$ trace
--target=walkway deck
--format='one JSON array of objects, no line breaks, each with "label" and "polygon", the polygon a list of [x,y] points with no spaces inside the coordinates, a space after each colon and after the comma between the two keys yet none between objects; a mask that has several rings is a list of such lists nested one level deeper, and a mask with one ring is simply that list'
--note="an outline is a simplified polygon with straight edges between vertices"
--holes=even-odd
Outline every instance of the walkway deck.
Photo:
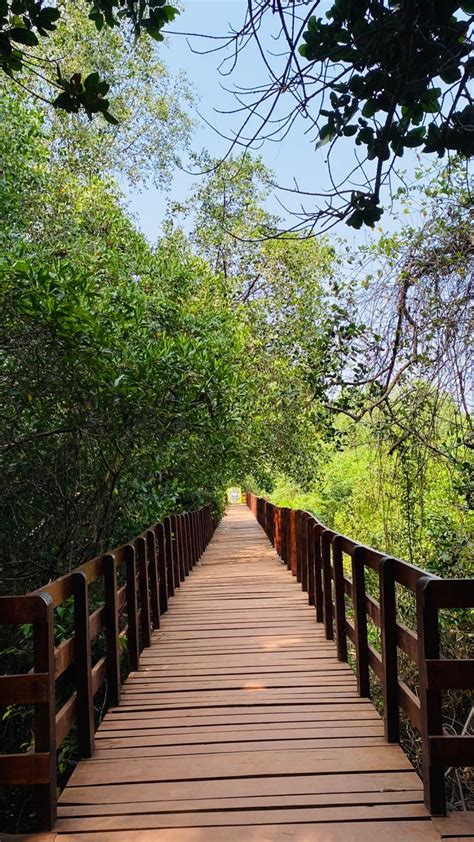
[{"label": "walkway deck", "polygon": [[337,661],[333,644],[327,642],[299,586],[282,564],[246,506],[234,506],[229,509],[201,561],[177,593],[149,650],[142,653],[140,670],[126,681],[120,706],[108,712],[97,733],[97,751],[92,759],[80,762],[61,797],[56,842],[243,842],[249,840],[310,840],[320,842],[366,842],[368,835],[379,842],[440,840],[440,836],[422,804],[421,782],[400,748],[384,743],[382,722],[371,703],[357,696],[355,677],[348,666]]}]

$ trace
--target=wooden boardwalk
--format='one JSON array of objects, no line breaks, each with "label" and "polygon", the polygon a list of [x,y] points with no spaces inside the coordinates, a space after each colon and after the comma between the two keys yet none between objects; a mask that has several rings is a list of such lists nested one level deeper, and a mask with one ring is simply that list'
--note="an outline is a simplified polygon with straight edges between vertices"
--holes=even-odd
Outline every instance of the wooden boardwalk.
[{"label": "wooden boardwalk", "polygon": [[153,639],[152,647],[142,653],[139,671],[131,674],[123,688],[121,705],[109,710],[96,735],[97,751],[92,759],[80,761],[60,799],[58,823],[53,836],[59,842],[243,842],[249,840],[316,840],[320,842],[366,842],[369,835],[376,842],[440,840],[440,834],[423,806],[421,782],[400,748],[384,742],[382,723],[371,702],[358,697],[354,675],[348,665],[337,662],[334,644],[327,642],[300,587],[281,562],[249,510],[241,505],[230,507],[201,561],[179,590]]}]

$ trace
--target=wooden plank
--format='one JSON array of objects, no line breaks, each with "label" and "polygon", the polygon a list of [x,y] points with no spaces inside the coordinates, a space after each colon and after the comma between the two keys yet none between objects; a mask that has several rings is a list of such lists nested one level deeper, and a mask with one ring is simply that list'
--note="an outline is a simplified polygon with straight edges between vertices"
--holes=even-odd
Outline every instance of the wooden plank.
[{"label": "wooden plank", "polygon": [[47,607],[47,597],[43,597],[41,592],[36,595],[20,596],[4,596],[0,597],[0,614],[2,625],[11,625],[32,624],[36,622],[44,620]]},{"label": "wooden plank", "polygon": [[104,655],[92,668],[91,677],[92,693],[93,697],[106,679],[106,659]]},{"label": "wooden plank", "polygon": [[55,679],[59,678],[74,661],[74,641],[72,637],[70,639],[63,641],[59,646],[55,648]]},{"label": "wooden plank", "polygon": [[96,786],[111,783],[149,782],[155,780],[187,780],[213,778],[257,776],[284,774],[336,773],[365,771],[370,772],[403,770],[411,768],[409,762],[397,746],[386,745],[365,751],[358,748],[350,752],[345,749],[324,749],[317,753],[303,749],[296,753],[269,751],[255,756],[252,752],[235,755],[230,768],[229,761],[218,756],[196,757],[191,765],[186,757],[163,758],[157,763],[150,759],[128,759],[126,763],[119,764],[106,760],[83,760],[72,774],[69,786],[92,785]]},{"label": "wooden plank", "polygon": [[435,826],[440,833],[443,839],[448,837],[452,842],[453,838],[460,838],[465,839],[470,838],[474,838],[474,812],[470,811],[449,812],[446,817],[433,817],[433,822]]},{"label": "wooden plank", "polygon": [[33,783],[41,785],[48,785],[49,781],[49,775],[50,757],[48,753],[40,752],[35,753],[15,754],[8,754],[0,755],[0,786],[13,785],[24,785]]},{"label": "wooden plank", "polygon": [[149,737],[147,743],[139,746],[103,748],[101,743],[94,755],[96,760],[131,758],[185,756],[216,754],[225,754],[227,758],[237,753],[251,751],[251,752],[281,750],[286,752],[310,749],[318,750],[324,748],[368,748],[385,744],[383,733],[376,737],[372,736],[366,737],[354,734],[347,737],[320,737],[316,739],[300,736],[292,739],[256,740],[237,740],[233,742],[228,740],[222,743],[214,743],[209,739],[193,745],[187,743],[171,746],[154,745],[154,740]]},{"label": "wooden plank", "polygon": [[457,659],[433,660],[426,660],[427,680],[427,686],[431,689],[470,689],[474,688],[474,659],[456,660]]},{"label": "wooden plank", "polygon": [[[123,692],[124,699],[128,695],[135,693],[173,691],[217,689],[221,691],[225,689],[256,689],[298,687],[309,687],[322,692],[333,692],[334,687],[343,686],[350,686],[353,690],[355,683],[355,677],[350,672],[335,671],[334,673],[323,672],[322,677],[312,674],[299,673],[287,676],[283,674],[277,675],[255,675],[228,677],[230,678],[220,676],[207,678],[189,677],[174,679],[145,677],[139,677],[134,681],[128,682]],[[322,681],[324,686],[318,686]]]},{"label": "wooden plank", "polygon": [[45,703],[49,697],[48,674],[44,673],[35,673],[31,673],[0,676],[0,697],[2,706],[13,704],[22,704]]},{"label": "wooden plank", "polygon": [[254,809],[243,811],[221,811],[168,814],[143,813],[139,815],[102,816],[59,819],[57,827],[58,832],[92,831],[99,832],[110,830],[136,830],[177,827],[219,827],[223,828],[234,825],[242,827],[250,825],[287,824],[295,821],[311,823],[324,821],[325,823],[338,822],[351,822],[385,820],[391,821],[403,819],[426,819],[426,813],[422,804],[393,804],[361,806],[353,805],[346,807],[341,806],[305,807],[258,810]]},{"label": "wooden plank", "polygon": [[295,661],[293,657],[282,660],[269,659],[266,655],[260,663],[255,664],[255,657],[251,656],[241,660],[241,665],[225,665],[227,658],[223,658],[222,664],[215,664],[213,658],[211,664],[208,658],[198,667],[194,658],[183,664],[182,660],[174,663],[167,658],[165,663],[160,661],[143,663],[140,671],[129,673],[128,682],[151,678],[176,676],[181,677],[197,677],[213,675],[217,676],[248,675],[262,676],[281,673],[288,675],[294,674],[305,675],[309,674],[316,677],[322,673],[345,673],[349,671],[349,667],[341,663],[335,663],[332,657],[329,663],[327,659],[312,659]]},{"label": "wooden plank", "polygon": [[146,711],[142,714],[136,715],[132,719],[128,716],[108,716],[102,721],[100,729],[101,733],[120,730],[127,728],[135,730],[153,727],[159,722],[160,728],[173,727],[188,728],[205,725],[211,725],[215,728],[224,725],[237,725],[279,723],[329,723],[340,722],[344,723],[349,719],[354,722],[371,720],[381,722],[380,718],[374,709],[370,710],[333,710],[333,704],[328,711],[326,705],[320,705],[317,710],[307,713],[300,708],[289,708],[286,713],[283,706],[265,708],[263,713],[258,707],[242,712],[241,708],[231,709],[231,717],[220,709],[210,712],[205,710],[191,711],[161,711],[152,712]]},{"label": "wooden plank", "polygon": [[184,801],[201,798],[211,799],[279,796],[293,794],[301,794],[302,790],[308,794],[340,794],[363,793],[370,798],[373,793],[416,792],[417,799],[421,794],[422,786],[418,776],[413,769],[405,771],[351,774],[309,775],[302,777],[285,775],[265,778],[248,777],[244,778],[229,778],[192,781],[179,781],[143,783],[132,787],[128,784],[111,784],[101,787],[81,786],[67,787],[60,797],[60,804],[113,804],[129,802],[139,803],[154,800],[180,799]]},{"label": "wooden plank", "polygon": [[97,741],[100,748],[116,748],[132,746],[173,745],[213,744],[233,742],[244,742],[252,737],[262,742],[279,739],[294,739],[329,738],[352,739],[356,737],[379,736],[383,735],[382,723],[364,724],[359,722],[349,726],[331,727],[325,722],[320,727],[308,726],[303,730],[298,722],[292,727],[288,727],[284,722],[280,728],[274,726],[248,725],[244,731],[231,725],[223,726],[217,730],[209,727],[193,729],[191,733],[186,729],[166,730],[160,729],[120,732],[118,736],[102,733]]},{"label": "wooden plank", "polygon": [[[196,513],[174,520],[179,547],[174,542],[166,570],[174,572],[176,593],[140,661],[124,686],[119,704],[108,711],[97,732],[95,756],[79,763],[60,799],[59,838],[64,842],[205,842],[280,839],[366,841],[368,833],[386,842],[399,838],[394,831],[403,831],[411,842],[438,839],[422,801],[422,784],[399,746],[385,743],[382,720],[369,700],[358,695],[356,679],[349,666],[336,658],[344,655],[344,636],[357,637],[344,615],[342,600],[345,587],[337,546],[335,561],[339,566],[338,597],[339,654],[316,620],[291,572],[281,561],[247,508],[231,508],[206,549],[207,521]],[[279,521],[271,507],[258,503],[261,520],[278,543]],[[358,640],[363,643],[362,611],[380,622],[377,606],[364,598],[360,587]],[[301,544],[298,565],[301,583],[315,590],[312,571],[306,566],[306,548]],[[367,645],[366,661],[381,675],[379,654]],[[326,610],[329,603],[331,558],[326,559]],[[283,550],[291,566],[290,535],[283,535]],[[400,692],[410,710],[415,704],[403,686]],[[368,566],[379,563],[368,551]],[[307,563],[320,552],[311,548]]]},{"label": "wooden plank", "polygon": [[459,767],[470,767],[474,766],[474,735],[453,735],[431,736],[429,738],[430,752],[434,762],[445,768],[452,766]]},{"label": "wooden plank", "polygon": [[56,715],[56,744],[59,747],[64,739],[72,728],[76,721],[77,701],[77,693],[75,692],[61,708]]},{"label": "wooden plank", "polygon": [[[245,827],[245,839],[254,842],[312,842],[314,840],[328,842],[367,842],[367,838],[372,836],[379,842],[391,842],[402,839],[407,842],[439,842],[439,836],[430,821],[407,821],[383,821],[357,822],[348,826],[347,822],[328,823],[306,823],[251,825]],[[138,838],[140,842],[222,842],[223,832],[222,827],[208,827],[200,829],[194,828],[174,828],[146,830],[140,831]],[[131,842],[130,831],[101,831],[100,839],[96,836],[93,842]],[[225,827],[225,842],[243,842],[242,827]],[[65,833],[58,836],[58,842],[83,842],[88,837],[81,833]]]},{"label": "wooden plank", "polygon": [[[61,817],[116,815],[143,813],[190,812],[231,809],[295,807],[300,806],[347,806],[367,803],[368,792],[354,792],[352,793],[327,793],[323,794],[305,793],[301,794],[259,795],[252,797],[243,797],[211,799],[194,799],[176,800],[127,802],[96,804],[81,804],[60,806],[58,812]],[[370,804],[419,803],[421,795],[421,787],[417,790],[382,792],[370,792]]]}]

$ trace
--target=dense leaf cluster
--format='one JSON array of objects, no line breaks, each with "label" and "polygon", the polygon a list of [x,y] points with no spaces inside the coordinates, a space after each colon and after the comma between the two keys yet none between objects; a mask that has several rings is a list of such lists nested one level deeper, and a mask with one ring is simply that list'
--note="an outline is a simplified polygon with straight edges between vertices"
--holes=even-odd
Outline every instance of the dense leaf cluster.
[{"label": "dense leaf cluster", "polygon": [[[387,161],[393,156],[402,156],[405,148],[420,148],[423,152],[444,155],[447,149],[470,157],[474,151],[474,106],[468,94],[468,85],[474,74],[474,61],[471,57],[472,45],[469,37],[474,9],[471,0],[445,0],[441,3],[427,0],[336,0],[326,15],[327,20],[310,16],[299,53],[310,61],[328,63],[337,70],[328,84],[331,108],[324,107],[319,113],[327,119],[319,133],[321,145],[339,136],[354,137],[356,146],[365,147],[368,160]],[[381,216],[377,181],[373,193],[362,195],[354,192],[351,202],[353,210],[347,222],[357,229],[363,224],[373,225]],[[442,99],[450,89],[454,92],[451,104],[443,114]]]},{"label": "dense leaf cluster", "polygon": [[[59,25],[65,7],[48,5],[42,0],[0,0],[0,66],[7,75],[21,82],[21,71],[28,70],[44,72],[48,63],[31,51]],[[88,0],[90,11],[89,16],[100,32],[104,26],[112,28],[127,24],[137,39],[143,30],[155,40],[163,40],[162,28],[178,14],[177,8],[161,0]],[[53,105],[70,113],[85,112],[89,118],[100,112],[109,123],[116,124],[117,120],[110,112],[107,96],[110,86],[95,69],[84,80],[77,70],[69,78],[64,76],[59,60],[49,57],[56,67],[56,76],[50,80],[60,92],[53,100]]]}]

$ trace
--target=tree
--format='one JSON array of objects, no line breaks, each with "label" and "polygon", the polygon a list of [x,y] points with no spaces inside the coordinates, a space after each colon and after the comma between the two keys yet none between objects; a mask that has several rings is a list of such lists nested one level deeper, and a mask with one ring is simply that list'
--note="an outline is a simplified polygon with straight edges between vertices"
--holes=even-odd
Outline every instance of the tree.
[{"label": "tree", "polygon": [[[446,152],[471,156],[474,150],[474,105],[469,87],[474,71],[472,52],[472,31],[474,8],[471,0],[336,0],[321,17],[324,8],[321,1],[249,0],[243,24],[224,40],[221,49],[231,49],[221,68],[225,76],[232,73],[241,55],[252,49],[252,61],[262,60],[264,77],[249,89],[236,86],[237,113],[244,112],[244,119],[231,146],[260,147],[263,140],[282,141],[301,117],[308,123],[307,132],[317,140],[316,147],[328,144],[328,170],[331,186],[327,191],[311,193],[303,183],[287,190],[322,203],[322,207],[300,213],[294,228],[324,230],[342,219],[355,228],[374,225],[382,216],[382,188],[390,185],[398,160],[406,149],[419,149],[425,154],[443,156]],[[346,150],[350,163],[345,175],[336,179],[332,174],[331,157],[334,149]],[[268,49],[268,38],[276,39],[278,46]]]},{"label": "tree", "polygon": [[[47,100],[55,107],[76,114],[82,110],[89,118],[96,114],[102,114],[106,121],[115,125],[118,119],[110,113],[108,95],[110,85],[95,68],[84,77],[81,69],[77,68],[72,72],[63,68],[63,64],[57,53],[35,49],[53,32],[62,25],[70,10],[70,4],[48,6],[41,0],[0,0],[0,64],[5,73],[21,87],[25,87],[22,80],[25,71],[41,79],[57,93]],[[162,28],[174,19],[179,10],[162,0],[86,0],[90,18],[98,32],[108,28],[120,28],[137,39],[144,31],[156,41],[163,41]],[[33,88],[33,94],[38,95]]]},{"label": "tree", "polygon": [[136,230],[122,207],[116,187],[96,177],[85,180],[84,176],[48,162],[49,128],[29,104],[9,99],[6,106],[9,119],[1,122],[4,181],[0,181],[2,326],[2,391],[1,395],[2,515],[5,523],[0,560],[4,587],[11,591],[17,581],[22,592],[92,555],[112,541],[122,540],[172,509],[189,508],[221,497],[229,473],[243,471],[241,435],[251,390],[241,363],[247,330],[203,260],[193,255],[184,237],[166,237],[155,251]]},{"label": "tree", "polygon": [[428,187],[404,192],[400,197],[408,210],[415,202],[424,222],[417,228],[404,226],[399,234],[382,236],[370,246],[363,247],[350,268],[358,282],[358,306],[354,315],[356,326],[352,354],[346,361],[344,369],[332,382],[318,385],[315,393],[326,399],[333,412],[342,413],[357,422],[379,407],[386,414],[401,443],[412,436],[429,445],[430,437],[418,427],[418,415],[398,411],[400,400],[403,405],[410,394],[414,407],[424,394],[427,382],[435,392],[430,403],[434,417],[443,418],[445,404],[454,401],[458,409],[458,431],[448,447],[443,448],[445,458],[462,463],[473,432],[469,408],[469,362],[472,327],[469,303],[472,298],[473,243],[472,238],[472,195],[465,186],[463,166],[459,164],[457,168],[434,177]]},{"label": "tree", "polygon": [[200,182],[186,206],[173,206],[172,213],[181,212],[192,219],[191,241],[221,280],[224,295],[240,310],[249,330],[245,358],[241,364],[247,368],[246,378],[252,385],[252,399],[247,420],[252,446],[248,448],[248,472],[260,477],[261,486],[270,485],[272,472],[281,470],[308,482],[316,470],[320,436],[334,433],[332,419],[322,426],[320,408],[311,399],[309,374],[318,359],[320,366],[333,352],[330,371],[341,364],[342,352],[334,346],[334,317],[341,323],[348,318],[341,301],[334,310],[328,296],[328,286],[334,270],[335,254],[328,241],[290,237],[283,239],[274,238],[280,220],[265,208],[271,176],[261,160],[246,154],[221,163],[207,158],[200,164],[210,172],[208,178]]}]

